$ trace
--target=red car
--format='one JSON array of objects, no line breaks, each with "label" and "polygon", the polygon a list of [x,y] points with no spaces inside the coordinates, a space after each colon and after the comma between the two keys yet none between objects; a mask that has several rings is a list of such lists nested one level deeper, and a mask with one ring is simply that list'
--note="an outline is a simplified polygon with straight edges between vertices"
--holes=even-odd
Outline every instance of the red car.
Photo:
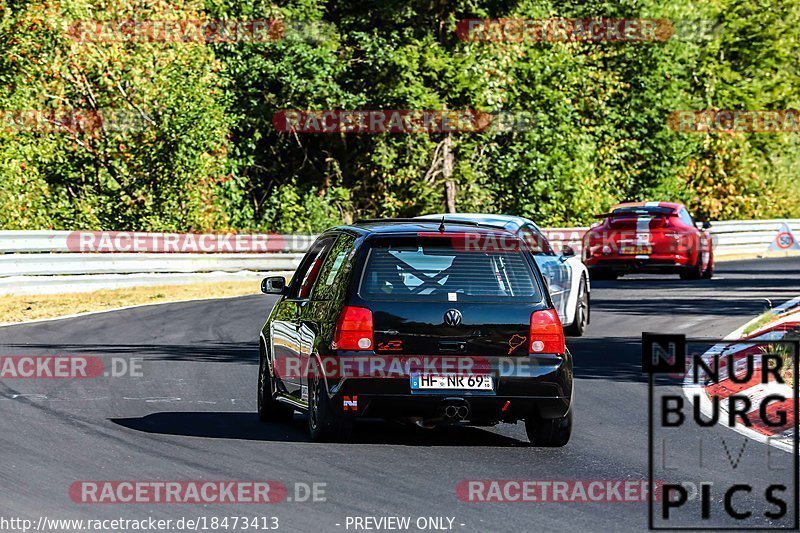
[{"label": "red car", "polygon": [[712,240],[707,230],[711,225],[707,222],[696,224],[683,204],[664,202],[620,203],[606,214],[596,216],[604,220],[592,226],[584,237],[583,259],[593,279],[614,279],[626,273],[679,273],[682,279],[707,279],[713,276],[714,264]]}]

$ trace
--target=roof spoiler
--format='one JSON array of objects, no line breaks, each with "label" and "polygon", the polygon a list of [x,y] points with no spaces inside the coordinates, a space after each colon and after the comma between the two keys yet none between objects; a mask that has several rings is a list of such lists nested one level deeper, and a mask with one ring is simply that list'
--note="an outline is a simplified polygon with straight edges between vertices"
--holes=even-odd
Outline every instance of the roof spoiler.
[{"label": "roof spoiler", "polygon": [[[667,217],[674,217],[678,216],[677,212],[673,211],[674,212],[670,212],[656,213],[650,216]],[[615,215],[615,213],[605,213],[603,214],[597,214],[593,215],[594,218],[599,219],[604,219],[609,218]]]},{"label": "roof spoiler", "polygon": [[483,228],[492,229],[496,231],[508,231],[493,225],[465,219],[449,218],[445,217],[439,218],[424,218],[420,217],[408,218],[372,218],[360,219],[354,222],[354,224],[369,223],[404,223],[427,224],[439,222],[440,226],[447,224],[470,226],[478,228]]}]

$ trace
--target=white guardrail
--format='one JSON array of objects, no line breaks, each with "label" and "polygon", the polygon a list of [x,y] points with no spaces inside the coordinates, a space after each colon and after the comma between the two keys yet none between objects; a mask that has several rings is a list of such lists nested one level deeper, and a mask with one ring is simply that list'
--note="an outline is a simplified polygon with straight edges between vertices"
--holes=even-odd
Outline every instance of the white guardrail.
[{"label": "white guardrail", "polygon": [[[0,231],[0,294],[49,294],[151,285],[163,285],[259,279],[265,273],[291,273],[316,236],[302,235],[209,235],[115,232],[25,231]],[[742,256],[760,257],[784,247],[775,247],[780,234],[788,231],[794,244],[800,236],[800,219],[714,222],[711,230],[715,243],[715,257],[720,258]],[[557,252],[567,243],[580,254],[582,238],[588,228],[548,228],[543,231]]]}]

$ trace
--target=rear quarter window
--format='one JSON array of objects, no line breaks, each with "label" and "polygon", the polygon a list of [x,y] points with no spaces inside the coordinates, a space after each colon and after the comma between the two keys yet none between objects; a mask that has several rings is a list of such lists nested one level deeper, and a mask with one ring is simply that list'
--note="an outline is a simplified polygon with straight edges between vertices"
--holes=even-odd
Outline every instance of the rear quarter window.
[{"label": "rear quarter window", "polygon": [[694,221],[691,216],[686,210],[687,209],[681,209],[678,213],[678,215],[681,221],[688,226],[692,227],[696,227]]},{"label": "rear quarter window", "polygon": [[294,274],[290,286],[290,290],[288,296],[291,299],[307,299],[310,295],[315,282],[318,278],[319,272],[327,253],[336,240],[336,236],[324,236],[317,240],[304,257]]},{"label": "rear quarter window", "polygon": [[525,253],[521,251],[477,251],[456,249],[447,238],[405,239],[400,238],[372,244],[369,248],[362,273],[358,296],[365,300],[440,301],[498,301],[515,300],[540,302],[542,297],[537,279]]},{"label": "rear quarter window", "polygon": [[313,300],[335,300],[344,295],[352,266],[355,238],[345,234],[340,236],[328,253],[326,258],[321,267],[313,294]]}]

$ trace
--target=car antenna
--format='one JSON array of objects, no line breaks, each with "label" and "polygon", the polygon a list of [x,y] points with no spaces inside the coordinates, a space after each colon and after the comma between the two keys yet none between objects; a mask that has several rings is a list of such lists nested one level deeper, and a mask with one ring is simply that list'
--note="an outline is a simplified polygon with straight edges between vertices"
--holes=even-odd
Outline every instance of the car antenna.
[{"label": "car antenna", "polygon": [[438,229],[439,232],[444,232],[445,230],[445,218],[446,217],[442,216],[442,219]]}]

